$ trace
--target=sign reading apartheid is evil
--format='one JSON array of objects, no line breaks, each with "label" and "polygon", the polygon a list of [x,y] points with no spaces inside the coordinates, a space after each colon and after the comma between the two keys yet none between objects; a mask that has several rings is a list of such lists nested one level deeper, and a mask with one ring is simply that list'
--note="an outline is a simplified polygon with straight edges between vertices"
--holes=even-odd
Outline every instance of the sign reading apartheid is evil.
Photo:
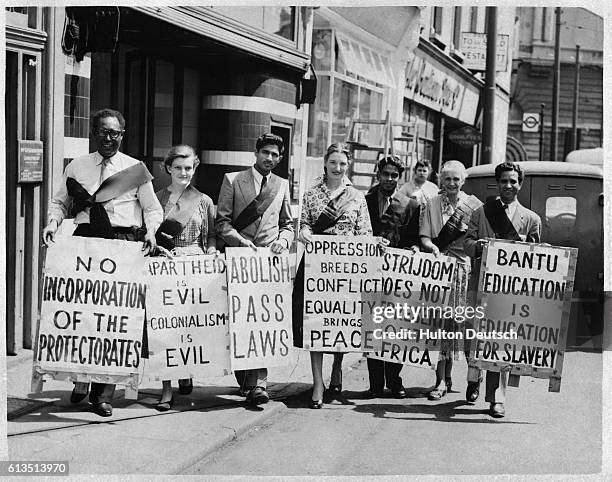
[{"label": "sign reading apartheid is evil", "polygon": [[570,312],[577,255],[578,249],[510,241],[490,240],[484,248],[478,288],[477,303],[483,307],[485,316],[475,323],[476,332],[471,344],[471,360],[475,366],[492,371],[509,370],[511,375],[523,375],[551,379],[550,391],[558,391],[560,383]]},{"label": "sign reading apartheid is evil", "polygon": [[127,376],[140,372],[146,289],[143,274],[145,262],[141,243],[80,237],[57,237],[55,242],[47,250],[43,285],[41,314],[34,356],[35,367],[44,372],[67,372],[83,374],[89,379],[96,381],[96,375],[102,382],[105,375]]},{"label": "sign reading apartheid is evil", "polygon": [[351,237],[314,235],[311,243],[305,246],[304,261],[303,347],[311,351],[333,351],[348,352],[363,351],[361,332],[362,315],[374,307],[374,301],[362,301],[362,293],[375,293],[381,289],[381,279],[377,270],[382,258],[382,251],[375,237],[367,236],[355,236]]},{"label": "sign reading apartheid is evil", "polygon": [[150,380],[172,380],[190,378],[222,376],[230,372],[227,289],[225,260],[223,256],[201,255],[171,258],[161,257],[150,258],[146,269],[148,289],[146,303],[147,318],[148,356],[145,372]]},{"label": "sign reading apartheid is evil", "polygon": [[251,248],[226,248],[227,277],[229,309],[230,351],[230,359],[232,370],[243,370],[287,365],[290,361],[292,340],[292,314],[291,310],[292,280],[289,253],[275,255],[267,248],[258,248],[256,252]]},{"label": "sign reading apartheid is evil", "polygon": [[364,348],[371,352],[366,355],[370,358],[401,364],[435,369],[438,359],[443,328],[446,320],[452,319],[461,322],[470,314],[464,312],[463,307],[458,310],[451,303],[451,297],[457,264],[454,258],[442,255],[437,257],[432,254],[391,248],[387,248],[379,268],[381,275],[381,289],[374,293],[364,293],[363,298],[365,302],[374,302],[374,310],[364,313],[362,331]]}]

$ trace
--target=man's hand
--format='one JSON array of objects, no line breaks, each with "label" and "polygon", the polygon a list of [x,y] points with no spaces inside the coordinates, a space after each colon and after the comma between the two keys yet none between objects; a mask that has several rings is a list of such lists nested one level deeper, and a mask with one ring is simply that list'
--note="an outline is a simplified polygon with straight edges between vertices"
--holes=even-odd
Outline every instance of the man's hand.
[{"label": "man's hand", "polygon": [[436,257],[440,256],[440,250],[436,245],[432,245],[434,246],[431,249],[431,253]]},{"label": "man's hand", "polygon": [[213,246],[206,248],[206,254],[213,255],[219,254],[218,253],[217,248]]},{"label": "man's hand", "polygon": [[381,236],[377,237],[377,242],[383,254],[385,252],[387,247],[389,246],[390,242],[389,240]]},{"label": "man's hand", "polygon": [[248,247],[254,250],[255,251],[257,251],[257,248],[252,241],[244,239],[244,247]]},{"label": "man's hand", "polygon": [[55,242],[55,235],[58,229],[57,221],[51,220],[47,226],[43,229],[42,236],[43,243],[47,246],[49,246],[51,242]]},{"label": "man's hand", "polygon": [[288,249],[287,244],[283,239],[276,239],[270,246],[271,251],[275,254],[279,254]]},{"label": "man's hand", "polygon": [[145,235],[145,239],[143,243],[142,251],[144,251],[144,256],[150,256],[154,255],[157,250],[157,246],[155,237],[155,233],[148,231]]}]

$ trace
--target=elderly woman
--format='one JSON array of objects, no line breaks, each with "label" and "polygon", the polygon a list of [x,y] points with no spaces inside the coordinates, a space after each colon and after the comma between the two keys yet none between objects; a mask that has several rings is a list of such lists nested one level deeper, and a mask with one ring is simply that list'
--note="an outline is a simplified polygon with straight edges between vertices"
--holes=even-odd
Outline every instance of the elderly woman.
[{"label": "elderly woman", "polygon": [[[165,168],[171,177],[171,183],[167,188],[160,190],[156,194],[164,211],[164,220],[157,233],[156,238],[159,245],[179,256],[209,254],[216,254],[215,217],[214,206],[210,197],[200,192],[190,184],[200,161],[193,148],[187,145],[176,145],[171,148],[165,156],[164,163]],[[172,388],[170,380],[164,380],[162,394],[156,409],[166,411],[170,409],[172,404]],[[193,385],[190,379],[179,380],[179,393],[184,394],[191,393]]]},{"label": "elderly woman", "polygon": [[[353,186],[346,176],[350,161],[350,151],[344,143],[335,143],[329,146],[324,157],[324,175],[304,194],[300,222],[300,241],[306,244],[310,243],[312,234],[318,234],[343,236],[372,235],[372,229],[365,196]],[[313,380],[313,392],[310,408],[319,409],[323,404],[323,395],[325,390],[322,373],[323,352],[310,352]],[[343,353],[334,353],[334,358],[329,388],[325,398],[333,399],[341,397],[342,387],[342,365]],[[301,347],[302,326],[296,325],[294,329],[294,345]],[[302,320],[301,308],[303,299],[294,303],[295,321]],[[296,290],[294,290],[294,300],[297,292],[303,293],[299,278],[303,276],[303,267],[300,267],[296,280]]]},{"label": "elderly woman", "polygon": [[[465,252],[463,245],[469,217],[475,198],[460,191],[466,179],[466,170],[461,162],[454,160],[447,162],[442,166],[440,174],[440,193],[432,198],[423,208],[420,227],[420,239],[423,250],[437,255],[442,254],[453,257],[457,260],[457,267],[448,305],[453,307],[465,306],[470,268],[470,259]],[[436,371],[436,386],[428,395],[429,400],[439,400],[451,389],[452,383],[451,376],[453,359],[460,359],[464,350],[462,339],[441,340],[440,355]],[[464,331],[464,325],[448,319],[444,328],[448,331]]]}]

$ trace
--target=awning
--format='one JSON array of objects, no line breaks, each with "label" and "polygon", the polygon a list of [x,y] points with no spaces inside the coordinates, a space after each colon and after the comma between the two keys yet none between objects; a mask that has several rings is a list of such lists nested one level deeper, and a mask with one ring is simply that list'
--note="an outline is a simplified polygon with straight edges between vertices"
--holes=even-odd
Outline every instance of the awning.
[{"label": "awning", "polygon": [[382,85],[386,87],[395,88],[396,84],[387,58],[381,55],[359,42],[349,38],[336,30],[336,37],[339,48],[339,52],[342,58],[346,70],[354,75],[363,77],[368,80]]},{"label": "awning", "polygon": [[181,28],[201,35],[251,54],[281,63],[298,70],[306,71],[310,63],[310,55],[295,48],[294,43],[273,34],[268,33],[234,20],[205,7],[129,7],[135,10]]}]

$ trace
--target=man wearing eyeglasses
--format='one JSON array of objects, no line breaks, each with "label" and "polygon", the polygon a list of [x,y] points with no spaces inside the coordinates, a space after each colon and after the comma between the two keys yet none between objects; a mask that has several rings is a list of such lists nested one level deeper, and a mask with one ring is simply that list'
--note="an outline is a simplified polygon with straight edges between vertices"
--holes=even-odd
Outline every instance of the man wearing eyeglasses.
[{"label": "man wearing eyeglasses", "polygon": [[[119,152],[125,128],[125,120],[120,112],[110,109],[103,109],[93,114],[91,134],[97,148],[95,152],[73,159],[66,167],[61,187],[50,202],[48,213],[48,224],[42,232],[43,242],[47,245],[54,241],[60,223],[71,213],[77,226],[73,235],[142,242],[145,255],[151,254],[156,248],[155,233],[163,219],[163,210],[154,192],[151,181],[152,177],[142,162]],[[112,401],[115,385],[109,384],[92,383],[90,397],[94,412],[102,417],[112,416]],[[87,383],[76,383],[71,398],[71,403],[79,403],[87,394]]]},{"label": "man wearing eyeglasses", "polygon": [[[253,167],[237,173],[230,173],[225,175],[219,194],[216,223],[217,234],[228,247],[270,247],[271,251],[278,254],[290,247],[294,234],[289,195],[288,181],[271,172],[281,160],[284,147],[282,138],[273,134],[264,134],[257,139],[255,149],[255,163]],[[237,380],[241,387],[241,393],[247,397],[247,401],[255,406],[269,402],[269,397],[266,391],[267,377],[267,368],[235,371]]]}]

